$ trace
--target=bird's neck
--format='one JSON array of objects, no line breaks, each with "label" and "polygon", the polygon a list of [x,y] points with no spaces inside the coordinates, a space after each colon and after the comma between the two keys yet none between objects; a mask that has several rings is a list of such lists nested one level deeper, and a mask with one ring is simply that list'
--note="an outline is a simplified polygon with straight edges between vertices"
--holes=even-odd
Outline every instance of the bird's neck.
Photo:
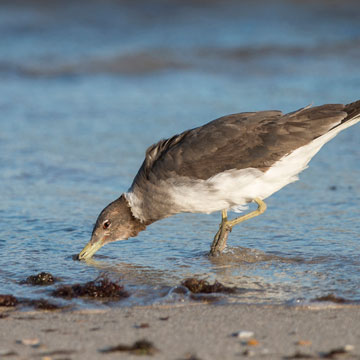
[{"label": "bird's neck", "polygon": [[133,216],[143,224],[147,225],[180,212],[172,207],[173,204],[164,193],[162,193],[158,186],[150,186],[150,190],[145,187],[149,184],[144,184],[144,189],[136,183],[127,192],[122,195],[126,200]]},{"label": "bird's neck", "polygon": [[127,221],[129,225],[130,231],[130,237],[134,237],[138,235],[138,233],[146,229],[146,226],[150,225],[153,221],[142,221],[136,217],[134,215],[131,210],[131,207],[124,195],[120,195],[122,196],[117,200],[122,209],[121,210],[122,215]]}]

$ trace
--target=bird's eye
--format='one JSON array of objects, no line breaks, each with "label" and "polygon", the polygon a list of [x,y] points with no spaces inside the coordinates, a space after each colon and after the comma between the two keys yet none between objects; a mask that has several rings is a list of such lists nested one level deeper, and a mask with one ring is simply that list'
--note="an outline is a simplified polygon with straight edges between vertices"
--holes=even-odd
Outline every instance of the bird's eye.
[{"label": "bird's eye", "polygon": [[107,221],[104,221],[103,225],[103,229],[108,229],[110,227],[111,223],[109,220],[105,220]]}]

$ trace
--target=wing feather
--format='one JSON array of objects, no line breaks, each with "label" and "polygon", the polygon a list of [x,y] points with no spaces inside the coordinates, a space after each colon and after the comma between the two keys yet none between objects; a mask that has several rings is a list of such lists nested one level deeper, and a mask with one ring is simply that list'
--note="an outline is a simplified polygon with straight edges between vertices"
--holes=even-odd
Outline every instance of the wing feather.
[{"label": "wing feather", "polygon": [[[169,178],[182,177],[205,180],[221,172],[232,169],[256,168],[265,171],[275,162],[297,148],[305,145],[341,123],[349,115],[344,110],[344,105],[338,104],[331,104],[311,108],[307,107],[291,113],[284,115],[279,111],[267,111],[235,114],[222,117],[200,127],[189,130],[168,139],[162,140],[147,149],[145,159],[133,183],[139,185],[143,181],[155,182]],[[353,105],[350,110],[355,112]]]}]

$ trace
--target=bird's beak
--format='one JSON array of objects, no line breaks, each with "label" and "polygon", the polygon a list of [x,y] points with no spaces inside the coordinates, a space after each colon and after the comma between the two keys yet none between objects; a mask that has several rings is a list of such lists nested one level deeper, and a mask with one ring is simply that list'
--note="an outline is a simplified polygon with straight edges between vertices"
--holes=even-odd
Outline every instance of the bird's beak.
[{"label": "bird's beak", "polygon": [[79,252],[78,259],[81,260],[85,260],[90,258],[105,244],[104,239],[101,239],[97,241],[93,241],[93,239],[92,238],[80,253]]}]

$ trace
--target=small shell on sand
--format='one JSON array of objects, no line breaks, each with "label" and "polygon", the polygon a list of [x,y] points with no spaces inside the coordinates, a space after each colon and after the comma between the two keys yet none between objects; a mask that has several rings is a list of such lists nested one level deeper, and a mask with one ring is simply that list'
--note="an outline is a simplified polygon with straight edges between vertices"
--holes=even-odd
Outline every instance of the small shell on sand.
[{"label": "small shell on sand", "polygon": [[37,338],[25,338],[18,341],[18,342],[22,344],[27,346],[36,347],[40,344],[40,340]]},{"label": "small shell on sand", "polygon": [[245,330],[240,330],[242,331],[238,331],[232,335],[240,339],[248,339],[253,337],[254,336],[254,332]]}]

